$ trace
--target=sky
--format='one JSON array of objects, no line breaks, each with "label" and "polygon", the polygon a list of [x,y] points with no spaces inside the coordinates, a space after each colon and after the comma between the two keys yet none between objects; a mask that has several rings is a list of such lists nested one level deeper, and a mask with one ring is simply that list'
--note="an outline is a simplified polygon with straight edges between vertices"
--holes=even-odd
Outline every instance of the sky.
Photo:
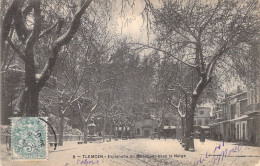
[{"label": "sky", "polygon": [[114,21],[115,21],[117,25],[116,28],[116,32],[117,34],[122,36],[123,37],[130,37],[134,40],[139,41],[146,43],[147,38],[147,34],[146,23],[142,16],[142,13],[144,9],[145,5],[144,1],[142,0],[135,0],[134,2],[135,4],[132,8],[128,3],[127,5],[125,1],[125,7],[122,13],[121,11],[122,5],[122,1],[117,1],[117,3],[115,9],[113,13],[114,17]]},{"label": "sky", "polygon": [[[134,41],[135,42],[139,42],[144,44],[148,44],[149,39],[150,43],[153,35],[151,33],[148,40],[147,32],[146,22],[142,16],[142,13],[144,9],[145,5],[145,4],[144,0],[134,0],[135,5],[132,7],[128,4],[123,0],[123,2],[125,2],[125,6],[123,12],[121,12],[122,6],[122,1],[120,0],[116,0],[114,7],[115,6],[113,13],[113,19],[112,21],[116,23],[116,33],[122,37],[131,37]],[[224,82],[221,86],[222,90],[227,94],[236,91],[238,86],[242,87],[242,89],[245,88],[244,84],[239,80],[235,78],[231,78],[229,82]],[[151,2],[155,3],[155,5],[159,6],[159,0],[153,1],[155,0],[151,0]],[[132,1],[130,0],[129,3],[132,4]]]}]

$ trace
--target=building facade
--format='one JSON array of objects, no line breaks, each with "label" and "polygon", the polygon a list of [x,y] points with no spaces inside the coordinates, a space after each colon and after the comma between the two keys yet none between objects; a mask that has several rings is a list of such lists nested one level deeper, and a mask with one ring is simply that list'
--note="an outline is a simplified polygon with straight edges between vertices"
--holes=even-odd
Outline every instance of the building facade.
[{"label": "building facade", "polygon": [[157,130],[156,121],[152,119],[143,119],[138,121],[136,121],[134,126],[135,130],[135,136],[140,138],[143,137],[150,137],[152,133],[157,132]]},{"label": "building facade", "polygon": [[210,114],[211,108],[209,107],[197,107],[195,111],[194,120],[195,126],[207,126],[210,122]]},{"label": "building facade", "polygon": [[209,128],[208,123],[209,125],[211,118],[210,120],[211,116],[210,117],[211,108],[209,107],[198,107],[195,109],[194,122],[194,134],[197,139],[200,135],[201,130],[205,130],[205,132],[208,136],[209,132]]},{"label": "building facade", "polygon": [[213,121],[209,124],[212,138],[216,140],[232,141],[243,142],[259,146],[260,144],[260,131],[258,126],[260,125],[260,103],[259,90],[252,92],[244,92],[235,94],[228,96],[226,96],[224,100],[220,103],[216,104],[215,108],[213,110]]}]

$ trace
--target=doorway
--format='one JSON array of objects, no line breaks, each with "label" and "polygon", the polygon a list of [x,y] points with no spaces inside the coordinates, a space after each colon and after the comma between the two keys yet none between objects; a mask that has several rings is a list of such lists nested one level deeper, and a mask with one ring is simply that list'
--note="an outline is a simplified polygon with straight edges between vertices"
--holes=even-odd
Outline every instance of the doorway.
[{"label": "doorway", "polygon": [[145,137],[149,137],[150,133],[149,135],[149,130],[144,130],[144,135]]}]

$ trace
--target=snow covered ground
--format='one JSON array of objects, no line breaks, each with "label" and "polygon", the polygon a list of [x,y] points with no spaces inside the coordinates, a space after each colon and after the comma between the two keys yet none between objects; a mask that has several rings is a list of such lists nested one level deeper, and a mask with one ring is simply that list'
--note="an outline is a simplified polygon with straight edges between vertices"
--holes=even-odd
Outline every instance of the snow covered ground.
[{"label": "snow covered ground", "polygon": [[[2,166],[51,166],[80,165],[85,166],[89,165],[112,166],[132,166],[136,165],[140,166],[153,165],[151,166],[166,165],[172,166],[187,165],[224,165],[228,166],[232,165],[237,166],[252,166],[260,164],[260,147],[244,146],[240,146],[233,143],[224,143],[216,141],[207,140],[203,144],[198,141],[200,140],[195,140],[195,145],[196,151],[194,152],[184,151],[180,144],[177,140],[167,139],[166,141],[163,139],[159,140],[143,139],[133,139],[129,140],[122,140],[100,143],[91,143],[79,145],[75,142],[65,142],[63,146],[53,150],[53,147],[49,147],[49,157],[48,161],[30,162],[24,162],[12,161],[4,145],[1,145],[1,150]],[[209,156],[214,155],[216,156]]]}]

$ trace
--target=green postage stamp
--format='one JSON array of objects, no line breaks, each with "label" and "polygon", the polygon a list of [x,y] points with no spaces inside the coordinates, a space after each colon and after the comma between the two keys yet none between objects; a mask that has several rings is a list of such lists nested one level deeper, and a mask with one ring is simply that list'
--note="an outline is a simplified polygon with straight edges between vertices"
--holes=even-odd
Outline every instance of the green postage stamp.
[{"label": "green postage stamp", "polygon": [[12,143],[12,159],[15,160],[45,160],[48,158],[47,143],[47,124],[44,122],[47,121],[47,117],[40,117],[42,118],[34,117],[13,117],[12,119],[11,117],[12,127],[11,137]]}]

